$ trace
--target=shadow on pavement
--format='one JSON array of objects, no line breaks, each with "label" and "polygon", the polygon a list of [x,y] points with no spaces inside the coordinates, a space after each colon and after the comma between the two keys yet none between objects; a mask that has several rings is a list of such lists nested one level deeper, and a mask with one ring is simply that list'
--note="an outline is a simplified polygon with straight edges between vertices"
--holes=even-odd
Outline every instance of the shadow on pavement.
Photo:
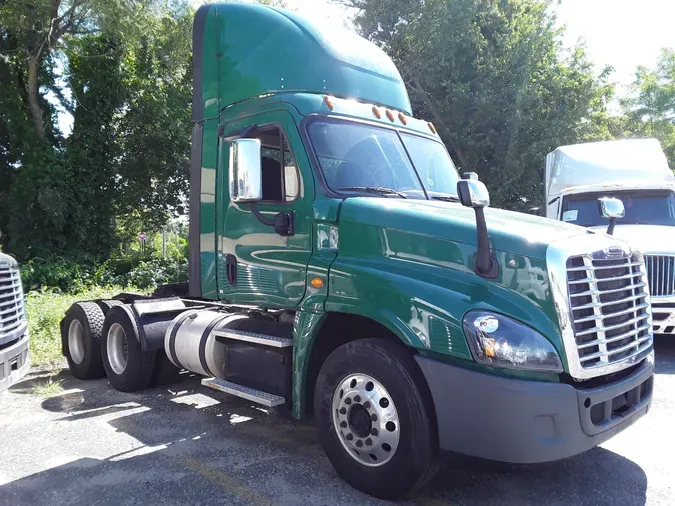
[{"label": "shadow on pavement", "polygon": [[[43,401],[40,407],[51,413],[49,424],[59,424],[58,433],[66,439],[81,438],[81,447],[91,448],[91,453],[59,464],[49,469],[0,486],[0,504],[244,504],[249,505],[276,504],[386,504],[382,501],[357,492],[339,478],[322,452],[312,424],[291,419],[287,411],[267,412],[247,401],[211,391],[201,386],[199,378],[190,377],[179,383],[138,393],[124,393],[113,390],[105,380],[79,381],[64,372],[58,376],[67,392]],[[429,485],[413,497],[398,504],[601,504],[643,505],[646,499],[647,478],[643,470],[630,460],[604,449],[596,448],[582,455],[556,463],[537,466],[486,466],[484,462],[453,455],[444,456],[439,472]],[[103,452],[107,457],[96,457],[99,446],[105,444],[120,450]],[[30,386],[18,384],[12,388],[21,393]]]},{"label": "shadow on pavement", "polygon": [[675,374],[675,336],[657,335],[654,340],[656,371],[657,374]]}]

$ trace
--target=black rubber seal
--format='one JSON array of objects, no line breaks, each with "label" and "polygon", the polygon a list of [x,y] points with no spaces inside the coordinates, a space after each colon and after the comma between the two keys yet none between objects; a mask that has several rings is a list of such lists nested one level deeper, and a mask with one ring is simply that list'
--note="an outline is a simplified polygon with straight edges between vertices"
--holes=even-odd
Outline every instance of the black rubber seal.
[{"label": "black rubber seal", "polygon": [[174,326],[171,332],[169,339],[169,349],[168,351],[172,359],[174,364],[179,367],[183,367],[181,363],[178,359],[175,348],[175,342],[178,330],[184,321],[194,313],[188,311],[180,317]]},{"label": "black rubber seal", "polygon": [[203,332],[200,340],[199,349],[199,359],[203,369],[211,376],[214,376],[212,372],[208,366],[205,353],[209,335],[216,325],[226,318],[231,315],[227,314],[215,319],[207,326]]}]

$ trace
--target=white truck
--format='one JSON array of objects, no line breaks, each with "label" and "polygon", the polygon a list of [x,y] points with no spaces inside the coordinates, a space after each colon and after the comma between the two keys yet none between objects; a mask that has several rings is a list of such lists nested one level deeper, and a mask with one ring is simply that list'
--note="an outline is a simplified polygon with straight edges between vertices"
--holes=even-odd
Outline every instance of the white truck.
[{"label": "white truck", "polygon": [[25,375],[30,366],[28,333],[23,294],[19,269],[16,261],[11,257],[0,252],[0,392],[6,389]]},{"label": "white truck", "polygon": [[604,231],[608,226],[599,209],[598,198],[609,197],[620,199],[624,203],[625,215],[617,220],[613,235],[626,240],[645,255],[652,304],[654,333],[675,335],[675,177],[657,139],[629,139],[562,146],[547,155],[545,171],[546,217]]}]

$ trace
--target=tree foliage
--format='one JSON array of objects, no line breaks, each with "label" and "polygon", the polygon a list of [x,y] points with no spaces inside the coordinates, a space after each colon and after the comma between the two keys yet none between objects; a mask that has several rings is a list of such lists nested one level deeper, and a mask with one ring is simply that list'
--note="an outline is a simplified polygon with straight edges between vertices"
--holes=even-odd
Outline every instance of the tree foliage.
[{"label": "tree foliage", "polygon": [[[0,113],[0,244],[22,258],[58,255],[90,255],[106,257],[121,240],[132,238],[118,223],[142,225],[149,230],[160,228],[170,214],[182,214],[187,188],[190,133],[192,10],[174,1],[167,7],[161,2],[126,0],[89,0],[21,2],[17,0],[0,0]],[[31,54],[42,39],[38,101],[44,120],[42,129],[34,116],[29,81]],[[72,134],[64,139],[58,127],[58,108],[67,111],[73,118]],[[46,25],[57,35],[44,35]],[[56,11],[46,8],[47,4],[60,6]]]},{"label": "tree foliage", "polygon": [[399,0],[347,0],[357,10],[356,24],[363,35],[378,44],[394,59],[408,88],[416,115],[432,120],[462,170],[476,172],[487,182],[496,205],[519,209],[543,198],[542,175],[545,154],[557,146],[585,139],[609,137],[605,104],[612,97],[613,87],[607,81],[607,71],[596,77],[582,49],[577,47],[571,54],[565,54],[560,41],[560,32],[549,10],[549,2],[542,0]]},{"label": "tree foliage", "polygon": [[622,105],[626,114],[626,131],[631,135],[636,135],[659,138],[668,159],[671,168],[675,168],[675,49],[663,49],[654,70],[643,67],[638,67],[632,89],[632,95],[622,101]]}]

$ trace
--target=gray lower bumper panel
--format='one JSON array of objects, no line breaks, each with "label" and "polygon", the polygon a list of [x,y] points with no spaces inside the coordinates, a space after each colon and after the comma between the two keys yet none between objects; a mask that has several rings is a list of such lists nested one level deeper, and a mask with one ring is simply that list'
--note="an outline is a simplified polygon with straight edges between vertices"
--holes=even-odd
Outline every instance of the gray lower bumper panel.
[{"label": "gray lower bumper panel", "polygon": [[417,355],[416,359],[428,383],[434,403],[439,433],[439,442],[442,449],[491,460],[521,464],[553,461],[581,453],[603,442],[632,424],[648,411],[651,403],[654,363],[646,359],[630,376],[596,389],[578,389],[566,384],[516,380],[467,370]]},{"label": "gray lower bumper panel", "polygon": [[27,373],[30,367],[29,348],[29,338],[27,330],[17,341],[7,346],[0,349],[0,392],[5,390],[18,381]]}]

